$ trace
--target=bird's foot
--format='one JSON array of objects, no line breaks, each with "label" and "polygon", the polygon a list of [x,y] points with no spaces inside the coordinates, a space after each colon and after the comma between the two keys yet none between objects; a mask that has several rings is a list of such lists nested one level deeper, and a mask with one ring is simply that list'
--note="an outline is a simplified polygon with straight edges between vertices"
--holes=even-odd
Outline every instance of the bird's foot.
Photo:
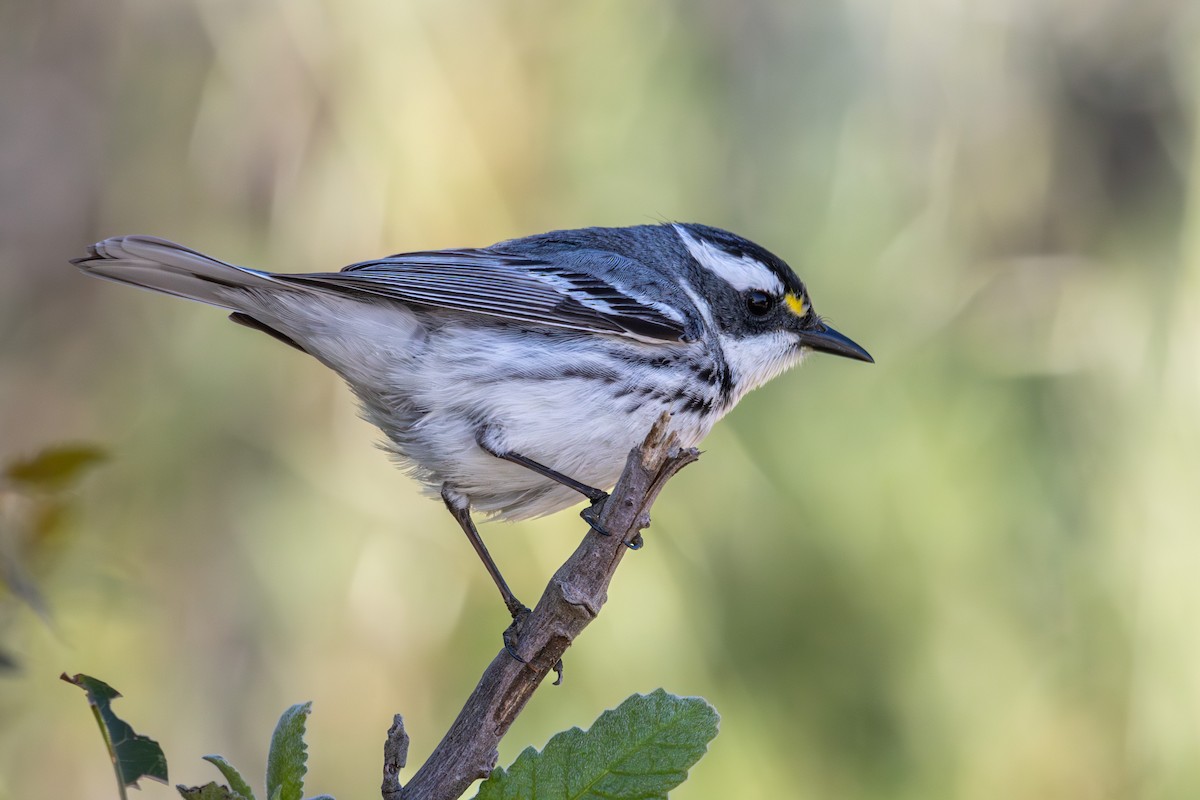
[{"label": "bird's foot", "polygon": [[531,613],[530,609],[523,605],[518,605],[515,609],[509,608],[512,615],[512,622],[504,632],[503,637],[504,648],[512,658],[523,664],[527,663],[526,659],[522,658],[516,649],[519,642],[520,634],[525,621]]},{"label": "bird's foot", "polygon": [[[608,493],[596,499],[587,507],[581,510],[580,517],[587,522],[593,531],[603,536],[609,536],[613,534],[599,522],[599,518],[609,497]],[[622,543],[631,550],[638,550],[643,547],[644,541],[640,533],[636,533],[631,539]]]},{"label": "bird's foot", "polygon": [[591,504],[587,507],[581,510],[580,516],[584,521],[588,523],[592,530],[603,536],[611,536],[612,534],[604,527],[599,523],[599,518],[609,497],[608,493],[604,493],[603,495],[592,500]]},{"label": "bird's foot", "polygon": [[[521,605],[513,613],[513,620],[509,627],[504,631],[503,637],[504,649],[513,659],[522,664],[530,663],[518,653],[517,648],[524,623],[532,612],[528,607]],[[561,658],[555,662],[552,668],[556,674],[556,678],[552,685],[561,685],[563,678],[563,662]]]}]

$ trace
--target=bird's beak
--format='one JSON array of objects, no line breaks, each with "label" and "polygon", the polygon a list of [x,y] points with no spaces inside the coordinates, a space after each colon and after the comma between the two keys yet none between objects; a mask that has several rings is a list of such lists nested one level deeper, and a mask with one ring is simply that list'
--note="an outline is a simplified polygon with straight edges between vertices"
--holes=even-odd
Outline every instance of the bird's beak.
[{"label": "bird's beak", "polygon": [[868,352],[852,340],[835,330],[823,324],[819,324],[816,328],[800,331],[800,345],[816,351],[871,363],[875,362]]}]

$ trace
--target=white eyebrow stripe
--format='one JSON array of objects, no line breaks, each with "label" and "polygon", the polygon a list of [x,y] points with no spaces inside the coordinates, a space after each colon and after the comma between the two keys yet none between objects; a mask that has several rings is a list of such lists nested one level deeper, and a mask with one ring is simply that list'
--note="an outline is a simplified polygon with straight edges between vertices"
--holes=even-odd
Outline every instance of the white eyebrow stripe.
[{"label": "white eyebrow stripe", "polygon": [[680,225],[673,225],[675,230],[693,257],[703,266],[739,291],[746,291],[752,289],[760,289],[775,295],[781,295],[785,289],[783,283],[773,272],[760,262],[746,255],[734,256],[705,241],[698,239]]}]

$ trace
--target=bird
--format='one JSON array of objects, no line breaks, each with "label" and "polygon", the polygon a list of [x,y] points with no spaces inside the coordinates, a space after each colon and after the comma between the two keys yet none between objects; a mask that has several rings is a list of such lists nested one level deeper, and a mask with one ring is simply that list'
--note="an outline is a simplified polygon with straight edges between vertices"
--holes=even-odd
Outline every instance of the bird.
[{"label": "bird", "polygon": [[223,308],[230,319],[310,355],[340,375],[357,398],[364,418],[382,430],[385,448],[428,495],[441,499],[478,554],[515,621],[528,611],[505,581],[478,532],[473,513],[509,521],[543,516],[587,500],[582,516],[599,532],[598,511],[621,472],[628,452],[664,411],[682,447],[693,447],[747,394],[817,352],[873,363],[868,351],[828,325],[814,309],[807,287],[787,263],[758,244],[721,228],[695,223],[667,222],[656,224],[559,230],[504,241],[485,247],[406,252],[348,266],[336,272],[272,273],[227,263],[162,238],[138,235],[117,236],[89,245],[86,256],[72,260],[85,274]]}]

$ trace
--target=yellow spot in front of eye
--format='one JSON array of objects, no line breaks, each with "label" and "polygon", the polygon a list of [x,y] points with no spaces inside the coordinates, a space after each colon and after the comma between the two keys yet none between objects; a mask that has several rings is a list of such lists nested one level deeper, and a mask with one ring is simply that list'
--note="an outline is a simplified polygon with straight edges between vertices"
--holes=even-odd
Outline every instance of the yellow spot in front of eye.
[{"label": "yellow spot in front of eye", "polygon": [[795,295],[794,293],[788,292],[785,296],[785,300],[789,308],[796,316],[801,317],[805,316],[808,311],[808,307],[806,301],[802,298]]}]

